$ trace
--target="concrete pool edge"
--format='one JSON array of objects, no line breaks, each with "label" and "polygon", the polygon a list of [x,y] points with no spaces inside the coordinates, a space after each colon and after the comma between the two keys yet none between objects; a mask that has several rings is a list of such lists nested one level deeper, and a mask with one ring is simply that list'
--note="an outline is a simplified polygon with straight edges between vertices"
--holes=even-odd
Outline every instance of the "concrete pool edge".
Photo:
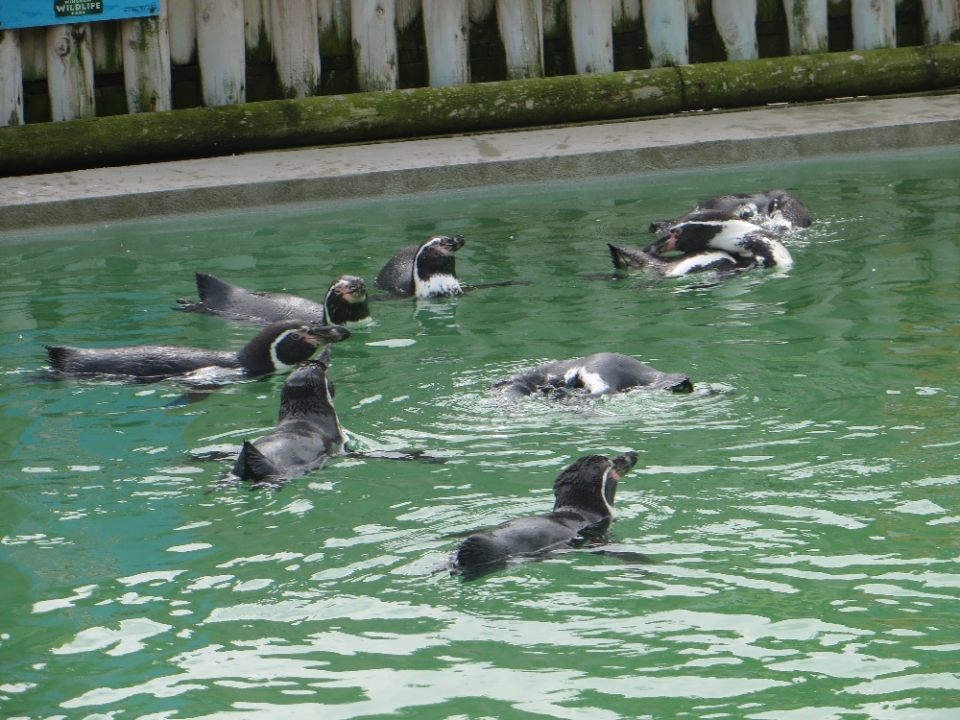
[{"label": "concrete pool edge", "polygon": [[38,230],[178,216],[252,212],[260,209],[463,190],[480,187],[567,182],[582,179],[735,166],[960,145],[960,94],[939,95],[780,106],[731,112],[702,113],[638,120],[356,145],[265,152],[217,158],[169,162],[0,179],[0,237],[26,234]]}]

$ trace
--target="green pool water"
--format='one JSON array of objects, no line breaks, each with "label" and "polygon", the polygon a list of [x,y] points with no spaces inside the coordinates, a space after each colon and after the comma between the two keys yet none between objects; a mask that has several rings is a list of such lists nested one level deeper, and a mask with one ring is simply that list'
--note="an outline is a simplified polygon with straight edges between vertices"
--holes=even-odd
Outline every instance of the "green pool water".
[{"label": "green pool water", "polygon": [[[427,718],[693,718],[947,720],[960,714],[960,447],[957,368],[960,351],[960,149],[924,153],[502,189],[210,218],[118,225],[0,240],[0,488],[0,713],[5,718]],[[230,464],[202,459],[205,452],[264,434],[275,422],[283,376],[238,384],[189,404],[176,384],[124,385],[39,380],[47,343],[101,346],[151,342],[237,349],[254,333],[252,327],[171,311],[177,297],[194,297],[193,272],[206,271],[245,287],[321,297],[332,277],[349,271],[371,281],[396,250],[436,233],[467,236],[457,261],[460,278],[472,284],[525,281],[437,302],[377,302],[374,323],[333,348],[332,378],[341,423],[358,449],[424,449],[431,461],[341,459],[275,493],[234,490],[205,495]],[[816,217],[813,227],[786,240],[796,262],[787,275],[756,271],[704,290],[673,281],[644,289],[641,277],[602,281],[583,276],[611,269],[606,242],[645,246],[649,221],[678,215],[701,198],[774,187],[790,188]],[[469,581],[430,571],[470,531],[552,507],[551,485],[562,467],[580,455],[628,450],[641,456],[618,490],[613,555],[578,550]],[[695,381],[692,395],[636,393],[579,405],[529,402],[507,411],[486,394],[493,380],[540,362],[602,351],[622,352]]]}]

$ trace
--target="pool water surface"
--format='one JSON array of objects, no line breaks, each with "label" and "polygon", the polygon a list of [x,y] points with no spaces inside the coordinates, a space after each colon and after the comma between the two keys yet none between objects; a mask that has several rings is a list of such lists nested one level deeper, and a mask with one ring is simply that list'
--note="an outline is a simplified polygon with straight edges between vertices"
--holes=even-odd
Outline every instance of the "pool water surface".
[{"label": "pool water surface", "polygon": [[[946,720],[960,713],[960,566],[960,382],[960,149],[514,188],[80,229],[0,240],[0,487],[0,712],[4,718],[418,718],[689,718]],[[177,298],[195,298],[193,273],[202,270],[247,288],[295,293],[320,300],[333,277],[346,272],[372,280],[395,251],[435,234],[465,235],[457,272],[469,284],[516,282],[437,301],[392,300],[372,304],[374,322],[331,350],[337,412],[355,450],[423,450],[424,460],[343,457],[275,492],[234,489],[207,494],[231,463],[205,457],[268,432],[275,424],[283,375],[239,383],[191,403],[174,382],[147,385],[43,380],[44,344],[95,346],[160,343],[238,350],[256,331],[251,326],[172,311]],[[649,221],[680,215],[699,199],[778,187],[794,191],[812,211],[813,227],[785,237],[795,264],[787,273],[757,270],[705,289],[677,280],[645,288],[643,277],[593,278],[612,269],[606,242],[644,247]],[[430,571],[471,531],[552,508],[552,480],[574,458],[633,449],[640,459],[618,488],[609,554],[581,548],[470,581]],[[587,402],[528,401],[507,409],[486,393],[493,381],[541,362],[616,351],[693,379],[693,394],[633,393]]]}]

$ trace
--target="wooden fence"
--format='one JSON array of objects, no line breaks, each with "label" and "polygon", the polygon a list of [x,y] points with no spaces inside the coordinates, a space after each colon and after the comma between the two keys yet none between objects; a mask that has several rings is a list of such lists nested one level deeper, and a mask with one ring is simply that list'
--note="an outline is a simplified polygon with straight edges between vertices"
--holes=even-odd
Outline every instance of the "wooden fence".
[{"label": "wooden fence", "polygon": [[587,74],[716,61],[952,42],[960,39],[960,0],[161,0],[159,17],[0,32],[0,126],[306,96],[571,74]]}]

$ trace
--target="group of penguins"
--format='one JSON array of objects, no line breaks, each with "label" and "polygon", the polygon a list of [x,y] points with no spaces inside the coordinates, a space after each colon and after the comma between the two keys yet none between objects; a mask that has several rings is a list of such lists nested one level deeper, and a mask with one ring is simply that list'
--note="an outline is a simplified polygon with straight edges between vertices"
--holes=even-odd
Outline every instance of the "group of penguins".
[{"label": "group of penguins", "polygon": [[[96,349],[46,345],[52,377],[151,382],[174,378],[195,385],[221,384],[235,378],[262,376],[292,366],[282,390],[276,430],[253,441],[245,441],[231,471],[220,480],[215,490],[248,481],[252,487],[281,487],[285,482],[322,467],[332,457],[345,454],[347,439],[334,408],[334,387],[328,377],[332,344],[348,339],[352,333],[342,325],[370,321],[369,301],[391,297],[450,298],[475,288],[462,285],[456,275],[454,253],[465,245],[464,237],[437,236],[399,251],[380,271],[375,284],[388,295],[369,296],[363,278],[343,274],[330,285],[322,303],[293,295],[246,290],[206,273],[196,273],[199,302],[179,299],[177,309],[266,326],[237,353],[159,344]],[[653,222],[649,231],[666,233],[644,249],[609,245],[615,269],[642,270],[659,279],[709,272],[715,282],[755,268],[790,268],[793,259],[778,235],[785,230],[810,226],[811,214],[798,198],[784,189],[757,193],[727,195],[707,200],[674,220]],[[511,520],[491,530],[468,536],[444,566],[457,574],[476,578],[518,559],[536,557],[552,550],[575,546],[603,537],[612,520],[617,483],[637,462],[637,453],[630,451],[610,458],[600,455],[583,456],[564,469],[554,483],[555,505],[551,513]],[[661,372],[631,357],[616,353],[599,353],[585,357],[547,363],[496,382],[489,391],[509,404],[535,394],[557,399],[576,392],[597,396],[637,389],[688,392],[694,389],[687,375]],[[311,360],[320,344],[324,349]]]}]

